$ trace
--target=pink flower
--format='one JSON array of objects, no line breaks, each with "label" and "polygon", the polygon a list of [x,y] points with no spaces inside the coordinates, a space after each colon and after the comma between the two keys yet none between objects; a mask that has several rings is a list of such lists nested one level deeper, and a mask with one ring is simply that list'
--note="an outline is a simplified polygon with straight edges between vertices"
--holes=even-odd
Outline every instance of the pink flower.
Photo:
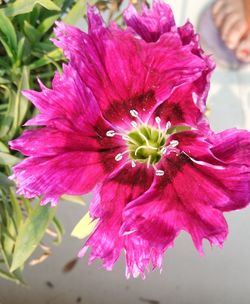
[{"label": "pink flower", "polygon": [[[211,131],[204,116],[205,100],[209,85],[209,78],[213,66],[208,58],[202,54],[190,24],[176,29],[169,7],[160,2],[155,2],[153,11],[147,11],[139,18],[133,10],[125,17],[132,28],[123,31],[113,24],[106,28],[96,9],[89,7],[89,34],[83,33],[78,29],[59,23],[56,32],[58,39],[54,42],[62,48],[69,60],[62,75],[56,74],[51,90],[41,84],[41,92],[29,91],[23,92],[39,110],[40,114],[26,123],[27,126],[42,126],[27,131],[20,137],[10,143],[11,147],[29,157],[14,168],[13,178],[17,180],[19,192],[29,198],[43,195],[42,204],[50,203],[55,206],[61,194],[83,194],[94,190],[94,197],[90,207],[91,218],[98,219],[98,225],[78,255],[82,256],[88,247],[92,247],[90,261],[101,258],[106,269],[111,269],[123,250],[126,256],[127,276],[141,274],[143,278],[150,264],[161,269],[164,254],[182,230],[189,232],[197,248],[202,254],[202,239],[208,239],[211,244],[222,245],[227,235],[227,225],[222,212],[244,208],[250,200],[250,162],[248,157],[250,149],[250,132],[234,129],[217,134]],[[154,36],[144,34],[151,27],[144,26],[142,32],[140,22],[146,17],[152,20]],[[166,18],[158,19],[162,11],[166,11]],[[137,23],[128,21],[134,13]]]}]

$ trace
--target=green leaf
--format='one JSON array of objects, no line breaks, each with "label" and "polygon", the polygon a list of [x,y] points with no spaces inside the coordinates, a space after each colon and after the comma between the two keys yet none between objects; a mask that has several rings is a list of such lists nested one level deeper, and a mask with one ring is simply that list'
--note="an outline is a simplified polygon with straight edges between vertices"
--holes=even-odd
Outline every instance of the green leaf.
[{"label": "green leaf", "polygon": [[39,40],[41,36],[40,32],[33,27],[30,23],[25,20],[24,23],[24,31],[27,37],[31,42],[32,43],[34,43]]},{"label": "green leaf", "polygon": [[56,48],[56,49],[46,54],[39,59],[32,63],[29,67],[32,70],[41,67],[50,63],[54,63],[54,62],[62,60],[64,58],[62,50]]},{"label": "green leaf", "polygon": [[[72,25],[77,23],[80,19],[82,17],[86,14],[86,10],[87,2],[86,0],[78,0],[67,14],[63,19],[64,22]],[[93,4],[97,1],[95,0],[89,0],[88,2],[89,4]]]},{"label": "green leaf", "polygon": [[23,58],[24,51],[25,47],[26,38],[24,36],[19,40],[17,50],[17,60],[16,65],[19,66],[21,65]]},{"label": "green leaf", "polygon": [[9,80],[4,78],[0,77],[0,84],[8,84],[11,82]]},{"label": "green leaf", "polygon": [[[40,52],[41,53],[42,51],[42,54],[51,52],[51,51],[55,50],[55,46],[50,42],[38,42],[33,46],[33,50],[36,52]],[[34,76],[36,76],[35,74]]]},{"label": "green leaf", "polygon": [[0,41],[2,44],[8,56],[8,57],[13,64],[15,61],[15,55],[13,51],[9,45],[5,40],[1,33],[0,34]]},{"label": "green leaf", "polygon": [[18,277],[13,274],[8,272],[1,269],[0,270],[0,277],[1,277],[8,280],[12,281],[19,284],[23,282],[18,278]]},{"label": "green leaf", "polygon": [[5,165],[12,166],[16,164],[20,161],[20,159],[8,153],[0,152],[0,165]]},{"label": "green leaf", "polygon": [[1,85],[0,87],[4,89],[5,89],[6,93],[8,97],[8,109],[0,123],[0,138],[5,138],[10,130],[14,119],[15,111],[15,101],[16,95],[14,91],[15,90],[10,90],[7,86]]},{"label": "green leaf", "polygon": [[39,25],[37,29],[40,33],[40,34],[44,34],[54,25],[55,21],[59,18],[60,14],[55,14],[57,15],[53,15],[48,17],[42,21]]},{"label": "green leaf", "polygon": [[10,181],[6,175],[0,172],[0,183],[1,187],[5,187],[6,188],[13,186],[14,186],[14,184],[11,180]]},{"label": "green leaf", "polygon": [[0,10],[0,29],[7,39],[7,41],[9,45],[14,53],[17,47],[17,41],[16,32],[14,27],[12,23],[8,17]]},{"label": "green leaf", "polygon": [[30,256],[36,248],[39,243],[43,237],[47,227],[55,215],[56,209],[49,206],[41,206],[38,204],[32,211],[29,215],[25,222],[21,226],[17,238],[13,255],[13,259],[11,267],[11,271],[13,271],[20,267]]},{"label": "green leaf", "polygon": [[13,123],[9,135],[8,133],[9,138],[13,138],[15,134],[18,127],[20,127],[24,119],[28,109],[30,103],[27,99],[27,98],[22,95],[22,90],[30,88],[29,87],[29,68],[26,66],[24,66],[22,71],[22,75],[20,81],[19,79],[17,95],[15,95],[14,112]]},{"label": "green leaf", "polygon": [[54,240],[55,245],[56,243],[57,245],[61,243],[62,239],[62,237],[65,231],[63,227],[59,221],[56,217],[54,217],[52,223],[56,231],[57,237],[55,241]]},{"label": "green leaf", "polygon": [[4,143],[0,141],[0,152],[2,152],[9,153],[9,149]]},{"label": "green leaf", "polygon": [[60,7],[59,7],[50,0],[17,0],[12,3],[10,3],[0,10],[0,12],[3,12],[7,16],[13,17],[14,16],[31,12],[36,4],[39,4],[45,8],[49,10],[51,10],[60,11]]},{"label": "green leaf", "polygon": [[17,227],[18,231],[19,229],[19,227],[23,220],[23,218],[20,204],[17,198],[13,188],[10,188],[10,193],[9,191],[10,197],[10,201],[12,205],[14,213],[13,215],[15,219],[15,223]]},{"label": "green leaf", "polygon": [[71,234],[73,236],[77,238],[82,239],[88,236],[95,228],[98,222],[98,220],[93,220],[90,216],[89,212],[87,212],[84,216],[78,223],[73,230]]},{"label": "green leaf", "polygon": [[14,237],[16,234],[17,228],[15,224],[15,219],[14,221],[13,215],[14,215],[10,207],[9,203],[8,203],[3,206],[4,210],[4,214],[2,214],[2,218],[4,219],[3,223],[4,223],[1,230],[1,253],[4,259],[5,259],[5,263],[8,268],[11,266],[13,253],[14,245],[15,244]]}]

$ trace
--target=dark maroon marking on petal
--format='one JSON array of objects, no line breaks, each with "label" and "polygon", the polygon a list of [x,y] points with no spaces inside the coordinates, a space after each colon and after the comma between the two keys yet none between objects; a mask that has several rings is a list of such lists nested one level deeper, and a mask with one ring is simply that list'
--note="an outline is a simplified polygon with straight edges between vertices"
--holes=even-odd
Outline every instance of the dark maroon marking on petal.
[{"label": "dark maroon marking on petal", "polygon": [[156,93],[152,90],[147,91],[149,92],[139,94],[126,100],[116,100],[110,103],[110,105],[103,113],[104,117],[112,123],[118,123],[125,120],[126,121],[131,121],[132,119],[130,112],[130,110],[134,109],[140,113],[140,117],[143,119],[145,116],[149,116],[149,112],[153,109],[156,103],[155,94]]},{"label": "dark maroon marking on petal", "polygon": [[183,121],[184,121],[184,114],[181,108],[178,104],[168,104],[166,100],[163,104],[158,107],[155,115],[161,117],[159,118],[166,120],[164,121],[169,121],[173,124]]},{"label": "dark maroon marking on petal", "polygon": [[165,185],[172,183],[176,175],[180,172],[181,172],[186,163],[190,163],[192,162],[190,158],[185,154],[183,153],[178,154],[180,155],[170,155],[163,159],[163,162],[165,162],[165,163],[161,163],[161,169],[164,170],[164,177],[161,178],[163,179],[158,179],[159,183],[158,181],[157,187],[161,187],[163,189],[167,186]]}]

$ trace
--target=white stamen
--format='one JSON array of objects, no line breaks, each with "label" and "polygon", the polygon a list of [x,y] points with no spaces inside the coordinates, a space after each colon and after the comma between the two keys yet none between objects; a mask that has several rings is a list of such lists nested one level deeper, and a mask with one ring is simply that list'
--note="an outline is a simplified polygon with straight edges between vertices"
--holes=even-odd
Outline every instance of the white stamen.
[{"label": "white stamen", "polygon": [[111,137],[115,136],[115,134],[116,134],[114,130],[110,130],[106,132],[106,136]]},{"label": "white stamen", "polygon": [[196,104],[198,104],[199,99],[197,94],[194,92],[192,94],[193,102]]},{"label": "white stamen", "polygon": [[169,120],[166,124],[166,130],[170,129],[171,127],[171,122]]},{"label": "white stamen", "polygon": [[162,170],[156,170],[155,173],[156,176],[163,176],[164,175],[164,171]]},{"label": "white stamen", "polygon": [[137,123],[135,121],[131,121],[131,125],[135,128],[137,128]]},{"label": "white stamen", "polygon": [[130,137],[126,135],[123,135],[122,138],[123,139],[127,141],[131,138]]},{"label": "white stamen", "polygon": [[138,112],[135,110],[134,109],[130,110],[131,117],[132,116],[137,118],[138,116]]},{"label": "white stamen", "polygon": [[181,153],[185,155],[191,160],[195,163],[200,165],[208,167],[213,168],[220,170],[225,170],[225,167],[218,165],[212,165],[208,163],[203,161],[199,161],[193,158],[186,153],[187,152],[182,151]]},{"label": "white stamen", "polygon": [[135,232],[137,230],[130,230],[132,231],[127,231],[122,234],[124,236],[129,235]]},{"label": "white stamen", "polygon": [[132,168],[136,167],[136,165],[135,161],[132,160],[131,163]]},{"label": "white stamen", "polygon": [[160,151],[160,153],[164,155],[165,153],[166,155],[167,150],[166,146],[165,148],[164,146]]},{"label": "white stamen", "polygon": [[120,153],[115,156],[115,160],[118,161],[122,160],[123,156],[122,153]]},{"label": "white stamen", "polygon": [[171,148],[172,147],[174,147],[178,146],[179,142],[178,140],[172,140],[170,143]]},{"label": "white stamen", "polygon": [[155,120],[158,125],[159,125],[161,121],[160,117],[156,116],[158,117],[155,117]]}]

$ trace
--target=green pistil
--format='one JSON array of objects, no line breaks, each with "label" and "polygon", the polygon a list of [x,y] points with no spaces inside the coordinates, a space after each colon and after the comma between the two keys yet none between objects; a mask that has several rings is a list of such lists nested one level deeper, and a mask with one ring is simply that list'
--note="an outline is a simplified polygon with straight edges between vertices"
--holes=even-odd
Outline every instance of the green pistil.
[{"label": "green pistil", "polygon": [[153,165],[157,164],[160,160],[163,154],[162,152],[165,145],[166,145],[167,135],[163,130],[158,129],[144,125],[141,126],[126,135],[128,137],[127,141],[129,149],[129,153],[132,160]]}]

